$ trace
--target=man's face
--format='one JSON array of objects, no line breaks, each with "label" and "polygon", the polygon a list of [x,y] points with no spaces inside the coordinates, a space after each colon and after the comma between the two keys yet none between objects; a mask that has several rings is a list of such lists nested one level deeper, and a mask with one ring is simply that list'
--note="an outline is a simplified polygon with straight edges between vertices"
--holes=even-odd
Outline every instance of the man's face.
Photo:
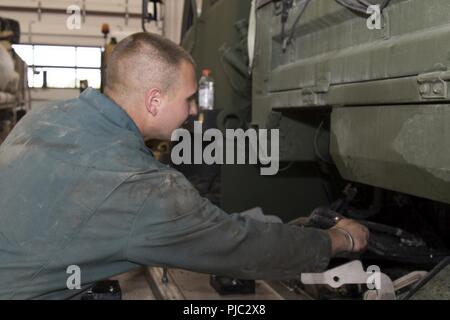
[{"label": "man's face", "polygon": [[195,98],[197,91],[197,81],[194,67],[189,63],[183,62],[179,70],[179,83],[169,90],[162,98],[160,111],[158,118],[160,136],[159,138],[163,140],[170,140],[173,131],[181,127],[189,116],[196,115],[198,111]]}]

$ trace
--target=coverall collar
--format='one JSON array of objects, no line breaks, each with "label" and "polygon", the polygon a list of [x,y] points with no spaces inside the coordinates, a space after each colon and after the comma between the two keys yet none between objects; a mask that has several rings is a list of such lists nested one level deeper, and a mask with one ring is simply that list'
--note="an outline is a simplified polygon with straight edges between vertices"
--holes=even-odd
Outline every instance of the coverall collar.
[{"label": "coverall collar", "polygon": [[88,103],[94,107],[112,122],[116,124],[121,127],[131,131],[138,135],[143,139],[142,135],[134,122],[124,109],[117,104],[112,100],[97,90],[92,88],[87,88],[82,94],[81,92],[80,98],[84,100]]},{"label": "coverall collar", "polygon": [[[96,89],[88,88],[80,94],[80,99],[81,99],[88,103],[101,113],[110,121],[120,127],[132,132],[141,139],[144,146],[145,144],[144,139],[140,131],[135,123],[122,107]],[[153,152],[146,146],[146,151],[153,156]]]}]

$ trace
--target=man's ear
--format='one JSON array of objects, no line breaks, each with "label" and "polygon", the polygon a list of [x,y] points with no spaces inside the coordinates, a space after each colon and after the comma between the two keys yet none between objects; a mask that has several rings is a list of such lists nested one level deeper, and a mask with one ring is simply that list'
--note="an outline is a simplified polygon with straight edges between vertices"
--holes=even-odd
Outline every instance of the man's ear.
[{"label": "man's ear", "polygon": [[147,91],[145,99],[145,105],[148,112],[154,116],[156,116],[159,112],[161,104],[161,90],[157,88],[152,88]]}]

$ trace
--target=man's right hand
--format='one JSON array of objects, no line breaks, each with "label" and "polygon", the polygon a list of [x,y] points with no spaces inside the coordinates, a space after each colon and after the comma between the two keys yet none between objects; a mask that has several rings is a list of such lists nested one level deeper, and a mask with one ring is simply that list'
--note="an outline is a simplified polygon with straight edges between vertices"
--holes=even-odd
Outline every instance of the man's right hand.
[{"label": "man's right hand", "polygon": [[[355,253],[364,251],[367,246],[370,234],[368,229],[364,226],[353,220],[349,219],[342,219],[336,226],[328,230],[331,239],[332,245],[332,252],[333,256],[340,253],[345,252],[351,252]],[[353,244],[351,243],[353,238]]]}]

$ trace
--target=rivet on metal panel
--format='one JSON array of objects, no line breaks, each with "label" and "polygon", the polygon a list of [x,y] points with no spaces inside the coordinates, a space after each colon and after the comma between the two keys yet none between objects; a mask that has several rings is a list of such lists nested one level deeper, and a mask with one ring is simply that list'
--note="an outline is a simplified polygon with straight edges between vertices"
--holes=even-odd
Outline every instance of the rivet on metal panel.
[{"label": "rivet on metal panel", "polygon": [[434,84],[433,89],[433,93],[438,94],[438,95],[442,94],[442,93],[444,89],[443,84],[439,83],[435,83],[437,84]]},{"label": "rivet on metal panel", "polygon": [[427,94],[430,92],[430,88],[431,88],[430,84],[426,84],[428,83],[424,84],[420,85],[420,86],[419,90],[422,95]]},{"label": "rivet on metal panel", "polygon": [[446,99],[448,95],[448,83],[446,82],[450,80],[450,71],[438,71],[433,73],[422,74],[418,75],[418,82],[419,86],[418,88],[419,92],[424,99]]}]

